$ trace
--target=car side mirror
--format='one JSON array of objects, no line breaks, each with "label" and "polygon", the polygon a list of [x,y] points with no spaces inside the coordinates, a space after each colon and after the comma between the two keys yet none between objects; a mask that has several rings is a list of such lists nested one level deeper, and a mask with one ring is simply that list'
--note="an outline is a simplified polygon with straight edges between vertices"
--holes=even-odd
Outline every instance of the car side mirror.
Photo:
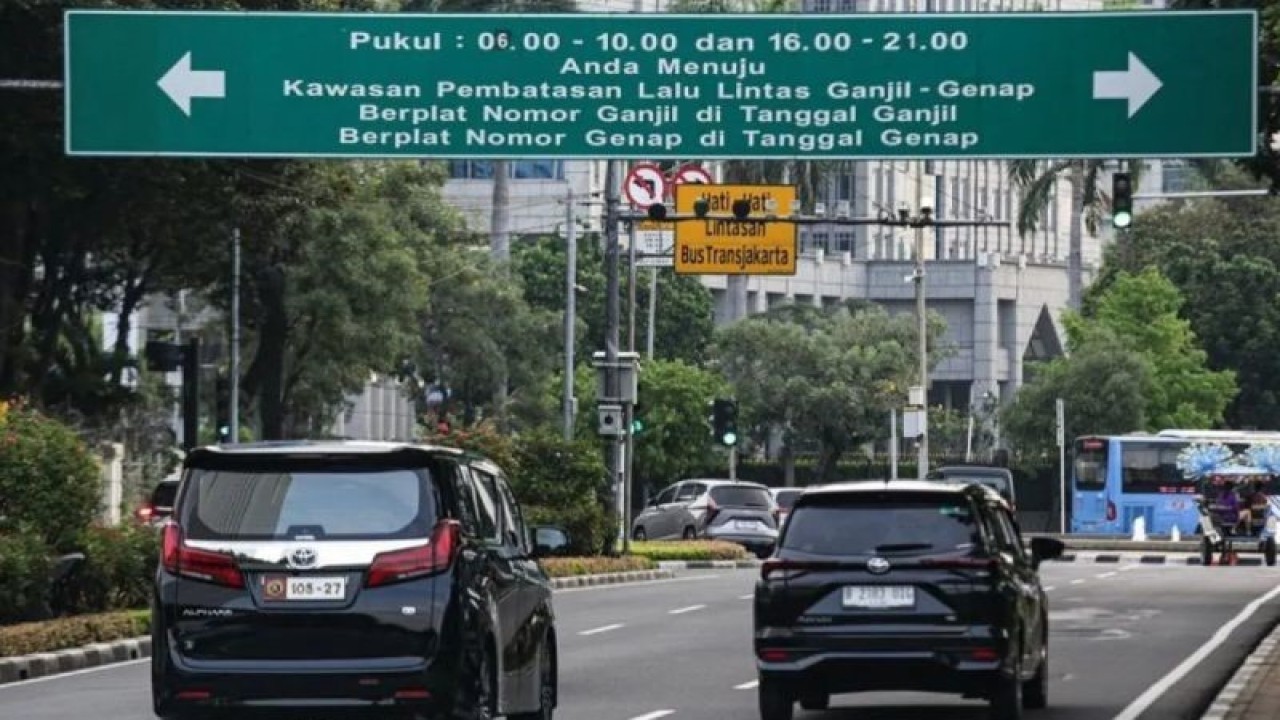
[{"label": "car side mirror", "polygon": [[1066,546],[1064,542],[1053,538],[1041,537],[1036,537],[1031,539],[1031,552],[1033,565],[1038,568],[1043,561],[1060,558],[1064,554]]},{"label": "car side mirror", "polygon": [[533,537],[533,557],[537,558],[553,556],[563,554],[569,547],[570,539],[567,533],[563,529],[553,526],[536,526],[532,529]]}]

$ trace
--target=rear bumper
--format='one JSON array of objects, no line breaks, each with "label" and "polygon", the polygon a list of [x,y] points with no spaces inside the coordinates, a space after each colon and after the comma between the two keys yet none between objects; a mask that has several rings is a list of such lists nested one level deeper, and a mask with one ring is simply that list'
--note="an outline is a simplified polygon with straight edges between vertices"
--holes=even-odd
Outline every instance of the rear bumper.
[{"label": "rear bumper", "polygon": [[806,690],[815,690],[834,694],[870,691],[916,691],[985,696],[1004,673],[999,659],[973,659],[973,651],[979,647],[991,649],[990,643],[968,643],[953,637],[938,642],[934,647],[923,649],[913,640],[911,649],[894,649],[887,642],[880,648],[827,650],[795,647],[786,649],[786,660],[770,661],[760,659],[759,648],[766,647],[757,642],[757,667],[761,679],[787,687],[798,696]]},{"label": "rear bumper", "polygon": [[164,661],[155,663],[152,688],[156,712],[226,708],[300,709],[331,708],[348,710],[427,709],[443,706],[456,679],[448,663],[434,665],[419,658],[396,658],[340,661],[272,662],[248,666],[190,661],[170,651]]},{"label": "rear bumper", "polygon": [[732,532],[718,532],[713,529],[706,533],[707,539],[716,540],[738,544],[753,550],[769,550],[773,548],[777,540],[776,535],[753,534]]}]

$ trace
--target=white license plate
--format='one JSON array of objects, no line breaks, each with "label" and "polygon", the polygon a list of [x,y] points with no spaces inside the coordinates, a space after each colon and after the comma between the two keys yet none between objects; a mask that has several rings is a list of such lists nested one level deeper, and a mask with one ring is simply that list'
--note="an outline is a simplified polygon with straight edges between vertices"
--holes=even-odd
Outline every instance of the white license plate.
[{"label": "white license plate", "polygon": [[735,530],[752,531],[758,529],[758,523],[754,521],[735,521]]},{"label": "white license plate", "polygon": [[341,576],[287,577],[276,576],[267,578],[264,582],[264,599],[278,601],[338,601],[346,598],[346,578]]},{"label": "white license plate", "polygon": [[895,608],[909,608],[915,606],[915,588],[910,586],[848,586],[843,589],[843,603],[845,607],[878,609]]}]

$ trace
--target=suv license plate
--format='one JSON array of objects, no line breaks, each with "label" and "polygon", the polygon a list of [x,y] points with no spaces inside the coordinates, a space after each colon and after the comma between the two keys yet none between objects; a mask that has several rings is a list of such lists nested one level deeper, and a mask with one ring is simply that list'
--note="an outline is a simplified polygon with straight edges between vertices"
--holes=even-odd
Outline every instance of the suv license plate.
[{"label": "suv license plate", "polygon": [[736,520],[734,526],[736,530],[745,531],[755,531],[759,527],[756,521],[752,521]]},{"label": "suv license plate", "polygon": [[263,595],[265,600],[278,601],[338,601],[346,598],[346,578],[342,576],[322,577],[303,577],[269,576],[264,579]]},{"label": "suv license plate", "polygon": [[848,586],[843,589],[843,607],[879,609],[892,608],[909,608],[915,606],[915,588],[910,586]]}]

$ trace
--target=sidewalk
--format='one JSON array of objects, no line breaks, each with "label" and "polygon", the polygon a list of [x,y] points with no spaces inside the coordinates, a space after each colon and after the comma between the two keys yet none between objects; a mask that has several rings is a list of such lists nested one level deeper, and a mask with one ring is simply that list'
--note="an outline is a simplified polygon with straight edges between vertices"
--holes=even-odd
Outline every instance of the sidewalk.
[{"label": "sidewalk", "polygon": [[1201,720],[1270,720],[1280,717],[1280,626],[1277,626],[1259,645],[1226,685]]}]

